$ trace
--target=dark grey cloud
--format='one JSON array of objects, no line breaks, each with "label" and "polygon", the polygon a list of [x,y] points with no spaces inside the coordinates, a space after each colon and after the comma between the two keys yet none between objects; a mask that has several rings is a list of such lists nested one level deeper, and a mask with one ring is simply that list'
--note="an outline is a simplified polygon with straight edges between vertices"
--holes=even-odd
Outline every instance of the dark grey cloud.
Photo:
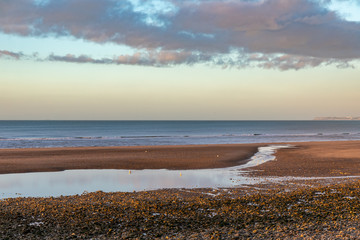
[{"label": "dark grey cloud", "polygon": [[[300,69],[304,67],[314,67],[329,64],[335,64],[339,66],[348,66],[349,62],[360,58],[360,23],[346,21],[324,7],[325,1],[299,0],[263,0],[259,1],[231,0],[209,0],[199,1],[162,0],[173,7],[173,10],[161,12],[141,10],[129,0],[50,0],[38,5],[32,0],[0,0],[0,32],[28,36],[69,36],[97,43],[113,43],[132,47],[139,53],[132,55],[121,55],[122,59],[118,64],[137,64],[159,66],[183,64],[208,63],[235,67],[250,66],[285,69]],[[115,63],[113,58],[96,60],[85,55],[76,57],[72,55],[62,56],[49,55],[48,60],[110,64]],[[258,59],[254,60],[249,56],[257,54],[270,60],[267,61]],[[229,57],[233,52],[237,53],[237,57]]]},{"label": "dark grey cloud", "polygon": [[260,2],[222,1],[207,1],[201,4],[189,4],[182,7],[174,22],[189,31],[198,32],[202,32],[223,38],[220,42],[232,47],[243,48],[249,52],[274,53],[280,53],[293,54],[305,56],[329,58],[359,58],[360,54],[360,24],[356,23],[347,22],[338,18],[336,14],[323,8],[312,1],[300,0],[269,0]]}]

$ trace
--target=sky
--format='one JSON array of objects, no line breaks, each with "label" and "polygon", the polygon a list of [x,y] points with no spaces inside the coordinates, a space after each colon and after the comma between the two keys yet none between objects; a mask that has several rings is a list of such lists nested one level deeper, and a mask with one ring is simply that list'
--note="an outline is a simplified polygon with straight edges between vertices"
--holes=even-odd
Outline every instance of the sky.
[{"label": "sky", "polygon": [[0,120],[296,120],[311,119],[317,116],[360,116],[359,104],[360,100],[360,1],[355,0],[150,0],[0,0]]}]

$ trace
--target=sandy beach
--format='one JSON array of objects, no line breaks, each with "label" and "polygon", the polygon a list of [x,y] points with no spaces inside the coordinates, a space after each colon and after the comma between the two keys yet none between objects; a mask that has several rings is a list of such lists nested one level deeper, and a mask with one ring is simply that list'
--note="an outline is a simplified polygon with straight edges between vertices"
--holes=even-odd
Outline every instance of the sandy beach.
[{"label": "sandy beach", "polygon": [[[206,189],[170,189],[125,193],[105,193],[100,191],[78,195],[53,198],[16,198],[0,200],[0,237],[6,239],[357,239],[360,235],[360,181],[355,179],[342,179],[335,184],[318,185],[306,184],[298,185],[290,191],[286,184],[270,186],[266,185],[254,188]],[[258,146],[266,146],[270,144],[245,144],[241,145],[174,146],[144,147],[84,148],[48,149],[15,149],[0,150],[0,168],[2,173],[40,171],[52,171],[68,169],[93,168],[124,168],[128,169],[157,168],[177,169],[226,167],[245,163],[257,150]],[[250,174],[257,177],[276,176],[345,176],[360,175],[360,141],[342,142],[317,142],[289,143],[294,147],[277,150],[276,160],[251,168]]]},{"label": "sandy beach", "polygon": [[221,168],[239,165],[246,163],[250,157],[256,153],[259,144],[234,144],[230,145],[199,145],[177,146],[157,146],[135,147],[90,147],[68,148],[17,149],[0,149],[0,174],[11,173],[58,171],[74,169],[192,169]]},{"label": "sandy beach", "polygon": [[281,149],[276,152],[276,160],[262,164],[252,169],[258,170],[252,173],[255,176],[284,176],[307,177],[347,176],[354,175],[360,175],[360,141],[336,141],[332,142],[317,142],[287,143],[294,147]]},{"label": "sandy beach", "polygon": [[209,145],[152,146],[130,147],[95,147],[61,148],[19,149],[0,149],[0,174],[13,173],[57,171],[76,169],[194,169],[219,168],[241,165],[247,162],[257,151],[260,146],[289,144],[294,147],[277,150],[276,155],[276,160],[262,164],[251,170],[257,170],[253,174],[259,176],[304,176],[308,177],[321,176],[331,176],[360,175],[360,141],[339,141],[335,142],[316,142],[245,144]]}]

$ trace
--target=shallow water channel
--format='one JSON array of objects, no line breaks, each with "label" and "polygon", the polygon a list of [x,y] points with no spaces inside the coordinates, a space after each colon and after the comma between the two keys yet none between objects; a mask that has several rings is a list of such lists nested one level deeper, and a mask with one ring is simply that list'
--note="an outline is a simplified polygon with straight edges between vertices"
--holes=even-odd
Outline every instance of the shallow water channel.
[{"label": "shallow water channel", "polygon": [[80,194],[86,192],[102,191],[107,192],[126,192],[172,188],[219,188],[234,187],[244,185],[249,185],[259,183],[262,179],[248,178],[243,169],[261,164],[275,159],[274,153],[277,149],[291,147],[288,145],[270,145],[272,146],[260,147],[258,152],[251,158],[249,162],[243,165],[228,168],[214,169],[188,170],[167,170],[163,169],[157,170],[69,170],[58,172],[23,173],[13,174],[0,174],[0,198],[25,197],[43,197]]}]

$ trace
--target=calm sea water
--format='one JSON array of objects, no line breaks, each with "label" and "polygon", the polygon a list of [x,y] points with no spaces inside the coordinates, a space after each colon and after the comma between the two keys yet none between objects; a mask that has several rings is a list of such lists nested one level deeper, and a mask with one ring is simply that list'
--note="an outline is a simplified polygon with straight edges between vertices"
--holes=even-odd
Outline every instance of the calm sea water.
[{"label": "calm sea water", "polygon": [[248,143],[271,142],[322,141],[349,140],[360,140],[360,121],[0,121],[0,148],[29,148],[52,147],[97,146],[128,146],[151,145],[171,145],[204,144]]}]

